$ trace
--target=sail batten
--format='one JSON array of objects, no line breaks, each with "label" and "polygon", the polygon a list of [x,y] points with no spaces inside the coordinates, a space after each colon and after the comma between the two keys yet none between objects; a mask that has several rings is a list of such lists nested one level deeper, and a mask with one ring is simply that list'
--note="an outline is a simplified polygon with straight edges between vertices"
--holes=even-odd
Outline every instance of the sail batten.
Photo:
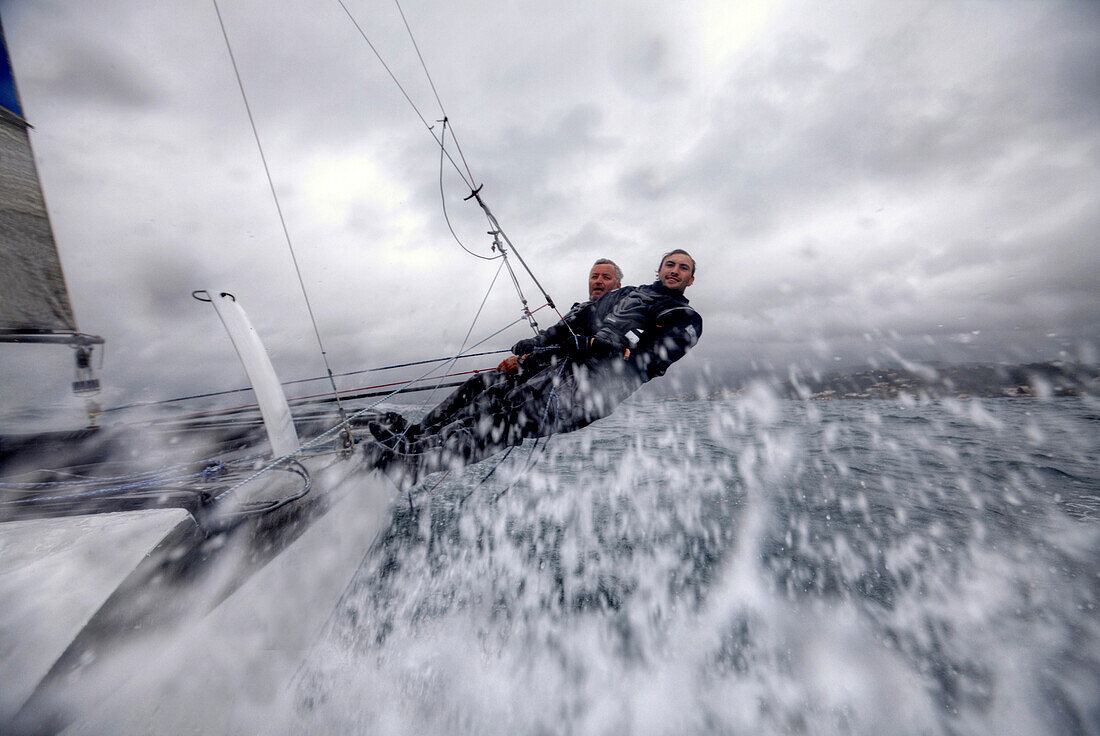
[{"label": "sail batten", "polygon": [[23,118],[2,28],[0,28],[0,43],[4,43],[0,74],[0,333],[21,332],[35,333],[50,332],[77,333],[77,328],[49,219],[29,139],[27,123]]}]

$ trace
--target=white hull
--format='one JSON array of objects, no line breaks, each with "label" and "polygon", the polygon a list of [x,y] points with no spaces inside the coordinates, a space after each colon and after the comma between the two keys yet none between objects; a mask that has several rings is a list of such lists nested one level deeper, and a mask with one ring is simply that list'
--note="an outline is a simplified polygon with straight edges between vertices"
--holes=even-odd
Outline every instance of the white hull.
[{"label": "white hull", "polygon": [[[234,549],[231,541],[219,555],[222,559],[194,584],[181,587],[178,594],[197,609],[178,622],[121,637],[113,630],[108,644],[81,659],[81,665],[59,677],[64,685],[36,695],[67,733],[177,733],[195,730],[222,732],[252,731],[260,712],[286,700],[292,678],[324,626],[354,572],[388,520],[393,484],[379,473],[364,471],[354,456],[314,472],[311,495],[324,493],[333,502],[323,515],[311,518],[305,530],[258,570],[247,560],[253,549]],[[0,523],[0,656],[0,724],[8,723],[45,676],[103,604],[161,540],[188,516],[182,509]],[[233,591],[209,613],[199,610],[229,584]],[[226,582],[244,576],[237,588]]]}]

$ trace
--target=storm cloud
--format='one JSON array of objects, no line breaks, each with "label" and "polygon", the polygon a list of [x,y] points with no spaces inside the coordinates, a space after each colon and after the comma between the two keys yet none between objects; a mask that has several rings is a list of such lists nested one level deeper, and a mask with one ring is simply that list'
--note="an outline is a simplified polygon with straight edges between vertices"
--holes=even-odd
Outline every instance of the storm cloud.
[{"label": "storm cloud", "polygon": [[[402,4],[444,108],[440,108],[394,5],[348,2],[349,9],[419,109],[422,123],[338,3],[222,2],[224,21],[309,297],[336,371],[431,357],[459,347],[499,264],[471,258],[454,243],[442,205],[463,245],[491,256],[485,219],[425,128],[448,116],[448,149],[464,168],[452,132],[485,199],[538,278],[560,305],[583,298],[586,268],[599,256],[617,260],[631,283],[648,282],[661,252],[681,246],[697,257],[700,275],[688,295],[705,318],[704,340],[676,371],[722,376],[748,370],[880,363],[894,360],[1005,361],[1093,358],[1100,339],[1100,247],[1100,4],[1085,2],[753,2],[643,3],[600,0],[580,6],[527,2],[406,2]],[[233,290],[246,306],[286,380],[322,373],[317,344],[216,14],[209,3],[66,2],[0,3],[59,249],[81,328],[107,337],[104,403],[234,387],[244,378],[211,310],[188,296],[194,288]],[[5,407],[66,391],[68,359],[37,348],[26,358],[7,347],[3,359]],[[518,318],[518,299],[500,275],[472,335],[476,340]],[[487,347],[505,347],[525,333],[517,324]]]}]

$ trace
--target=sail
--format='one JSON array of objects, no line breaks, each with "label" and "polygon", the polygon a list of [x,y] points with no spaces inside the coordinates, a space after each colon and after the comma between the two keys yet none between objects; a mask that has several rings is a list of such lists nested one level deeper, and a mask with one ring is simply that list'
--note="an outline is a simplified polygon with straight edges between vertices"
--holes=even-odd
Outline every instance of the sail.
[{"label": "sail", "polygon": [[23,118],[3,31],[0,26],[0,40],[3,44],[3,53],[0,57],[0,338],[15,333],[76,333],[77,329],[46,208],[27,130],[29,126]]}]

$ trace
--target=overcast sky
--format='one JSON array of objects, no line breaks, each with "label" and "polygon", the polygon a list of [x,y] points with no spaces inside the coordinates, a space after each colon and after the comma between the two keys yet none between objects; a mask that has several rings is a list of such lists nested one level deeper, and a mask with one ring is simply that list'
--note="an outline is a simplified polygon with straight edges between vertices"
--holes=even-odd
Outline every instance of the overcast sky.
[{"label": "overcast sky", "polygon": [[[650,282],[661,252],[683,246],[698,260],[698,278],[687,294],[705,319],[703,341],[678,369],[685,374],[880,364],[892,359],[1019,362],[1062,358],[1096,360],[1100,325],[1100,2],[737,2],[404,0],[403,7],[482,195],[552,298],[565,307],[584,296],[586,271],[597,256],[616,259],[632,284]],[[204,0],[4,0],[0,10],[79,327],[106,337],[103,404],[243,385],[243,373],[212,309],[190,298],[194,288],[232,290],[245,306],[285,380],[323,372],[310,321],[212,3]],[[469,257],[451,239],[440,205],[438,147],[336,0],[221,0],[222,13],[320,330],[335,372],[439,356],[458,348],[500,264]],[[429,122],[442,117],[393,2],[344,1]],[[43,389],[65,395],[72,368],[68,348],[7,346],[1,355],[4,407],[25,403]],[[489,255],[487,224],[456,174],[444,171],[448,213],[469,248]],[[502,274],[472,334],[477,340],[519,317],[518,298]],[[529,333],[518,324],[490,344],[500,349]]]}]

